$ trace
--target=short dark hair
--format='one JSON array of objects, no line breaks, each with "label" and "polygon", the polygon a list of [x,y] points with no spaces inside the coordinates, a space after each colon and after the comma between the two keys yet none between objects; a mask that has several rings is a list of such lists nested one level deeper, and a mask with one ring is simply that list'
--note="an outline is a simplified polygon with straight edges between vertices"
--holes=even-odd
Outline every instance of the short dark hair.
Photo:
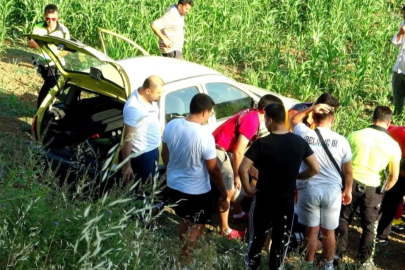
[{"label": "short dark hair", "polygon": [[392,118],[393,113],[391,109],[387,106],[380,106],[376,107],[373,114],[373,119],[372,117],[373,122],[377,122],[390,121]]},{"label": "short dark hair", "polygon": [[182,4],[180,5],[185,5],[189,4],[192,8],[194,5],[194,4],[193,0],[179,0],[178,3],[178,5]]},{"label": "short dark hair", "polygon": [[317,123],[321,122],[326,119],[332,117],[330,116],[334,116],[335,111],[340,105],[338,100],[336,97],[329,93],[324,93],[316,100],[315,105],[318,104],[326,104],[334,108],[334,109],[327,113],[318,114],[314,113],[313,117],[316,123],[317,121]]},{"label": "short dark hair", "polygon": [[259,101],[258,104],[258,110],[263,110],[268,104],[273,103],[278,103],[283,104],[283,103],[280,98],[277,97],[271,94],[267,94],[263,96],[262,96]]},{"label": "short dark hair", "polygon": [[212,109],[215,105],[215,103],[211,97],[206,94],[202,93],[198,93],[191,99],[190,106],[190,114],[198,114],[203,112],[206,110],[212,110]]},{"label": "short dark hair", "polygon": [[265,112],[265,116],[272,119],[275,122],[279,124],[284,123],[285,123],[286,115],[284,105],[281,103],[274,102],[267,105],[266,106],[264,110]]},{"label": "short dark hair", "polygon": [[56,5],[54,4],[47,4],[49,5],[45,6],[44,13],[45,14],[58,12],[58,9]]}]

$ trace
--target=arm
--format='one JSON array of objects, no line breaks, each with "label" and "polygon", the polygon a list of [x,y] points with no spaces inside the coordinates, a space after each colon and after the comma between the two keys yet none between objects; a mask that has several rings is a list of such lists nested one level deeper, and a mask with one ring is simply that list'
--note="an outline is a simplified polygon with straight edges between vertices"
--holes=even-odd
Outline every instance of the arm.
[{"label": "arm", "polygon": [[227,195],[227,191],[224,185],[221,172],[217,164],[217,160],[215,157],[214,159],[206,160],[205,161],[207,168],[209,174],[211,179],[215,184],[218,188],[220,192],[222,198],[220,199],[226,201]]},{"label": "arm", "polygon": [[351,161],[342,164],[342,172],[344,176],[345,180],[345,188],[342,193],[342,201],[343,205],[347,205],[351,203],[352,197],[352,186],[353,182],[352,167]]},{"label": "arm", "polygon": [[303,160],[307,167],[305,170],[298,174],[297,178],[300,179],[308,179],[315,175],[319,173],[319,165],[315,156],[315,154],[313,154],[307,157]]},{"label": "arm", "polygon": [[235,148],[233,155],[234,153],[233,167],[234,175],[235,187],[240,190],[241,186],[241,182],[238,171],[239,167],[240,164],[244,156],[244,154],[248,145],[249,141],[243,134],[240,134],[237,142]]},{"label": "arm", "polygon": [[167,166],[169,162],[169,150],[166,143],[162,143],[162,149],[161,156],[164,164],[167,169]]},{"label": "arm", "polygon": [[154,21],[151,25],[151,27],[156,36],[157,36],[162,40],[166,47],[171,48],[173,46],[173,42],[166,36],[164,34],[158,26],[157,26]]},{"label": "arm", "polygon": [[404,23],[402,23],[399,30],[397,34],[393,37],[392,42],[395,47],[399,47],[401,44],[402,39],[405,33],[405,27]]},{"label": "arm", "polygon": [[400,168],[400,162],[398,161],[393,161],[389,163],[389,168],[390,174],[388,179],[386,191],[387,191],[393,187],[397,181],[398,179]]},{"label": "arm", "polygon": [[[131,154],[132,150],[132,141],[135,130],[135,127],[127,125],[124,125],[124,143],[122,149],[122,154],[124,162]],[[133,177],[134,177],[133,171],[131,165],[130,158],[124,165],[122,169],[122,175],[126,183]]]},{"label": "arm", "polygon": [[318,113],[316,114],[328,113],[333,109],[332,107],[326,104],[318,104],[314,105],[305,110],[299,112],[292,116],[290,124],[290,125],[293,131],[295,127],[296,126],[300,123],[302,123],[303,119],[311,112]]},{"label": "arm", "polygon": [[28,42],[28,45],[30,48],[39,49],[39,45],[32,39],[31,38]]},{"label": "arm", "polygon": [[239,175],[241,183],[246,193],[255,195],[254,194],[258,191],[256,189],[252,189],[249,183],[249,172],[250,168],[252,168],[254,162],[245,156],[242,161],[239,167]]}]

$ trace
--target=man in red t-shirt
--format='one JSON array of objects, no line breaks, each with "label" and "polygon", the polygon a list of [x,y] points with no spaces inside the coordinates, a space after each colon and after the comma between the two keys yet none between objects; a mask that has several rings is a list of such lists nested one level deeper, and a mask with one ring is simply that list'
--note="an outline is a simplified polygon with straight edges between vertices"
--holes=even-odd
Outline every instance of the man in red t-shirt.
[{"label": "man in red t-shirt", "polygon": [[397,182],[391,189],[387,191],[382,202],[382,215],[378,225],[377,232],[377,243],[384,245],[388,244],[388,235],[390,234],[392,225],[405,225],[401,218],[402,214],[402,208],[403,198],[405,195],[405,159],[404,161],[405,153],[405,126],[401,126],[389,125],[388,131],[393,139],[397,141],[402,151],[402,158],[400,166],[400,172],[399,177]]},{"label": "man in red t-shirt", "polygon": [[[213,133],[216,145],[217,153],[217,162],[221,170],[224,183],[228,193],[227,200],[229,203],[237,190],[241,191],[241,183],[238,172],[238,169],[250,142],[258,132],[260,125],[264,118],[264,109],[266,105],[273,102],[282,103],[280,99],[273,95],[268,94],[260,98],[257,109],[246,109],[236,114],[216,129]],[[221,223],[221,235],[225,235],[232,239],[238,239],[243,237],[244,232],[230,229],[228,222],[229,208],[227,209],[220,209]],[[233,205],[233,221],[243,220],[247,220],[248,215],[241,208],[240,203],[236,202]],[[233,160],[233,165],[232,163],[228,152],[232,154]]]}]

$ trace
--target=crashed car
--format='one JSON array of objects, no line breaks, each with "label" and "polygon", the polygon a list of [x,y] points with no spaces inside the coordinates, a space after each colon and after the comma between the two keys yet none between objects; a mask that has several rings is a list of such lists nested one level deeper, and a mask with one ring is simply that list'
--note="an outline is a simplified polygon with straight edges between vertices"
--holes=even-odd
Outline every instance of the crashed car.
[{"label": "crashed car", "polygon": [[[40,106],[32,124],[32,134],[45,145],[47,160],[61,172],[87,173],[92,176],[99,175],[102,169],[115,173],[119,171],[120,153],[120,143],[122,146],[123,122],[123,107],[130,94],[141,86],[145,78],[151,75],[158,75],[165,81],[164,91],[158,104],[160,111],[159,117],[162,128],[173,119],[188,116],[190,100],[196,93],[205,93],[212,97],[216,104],[215,111],[205,127],[212,131],[240,110],[256,106],[261,96],[270,93],[280,98],[287,110],[300,101],[285,97],[270,91],[240,83],[210,68],[187,61],[150,55],[134,43],[144,55],[115,61],[106,54],[106,48],[103,42],[104,53],[75,40],[67,40],[51,36],[25,35],[37,42],[44,51],[49,54],[61,74],[58,84],[49,93]],[[60,50],[65,51],[63,64],[48,46],[55,44]],[[268,133],[263,124],[262,133]],[[128,39],[112,33],[119,38]]]}]

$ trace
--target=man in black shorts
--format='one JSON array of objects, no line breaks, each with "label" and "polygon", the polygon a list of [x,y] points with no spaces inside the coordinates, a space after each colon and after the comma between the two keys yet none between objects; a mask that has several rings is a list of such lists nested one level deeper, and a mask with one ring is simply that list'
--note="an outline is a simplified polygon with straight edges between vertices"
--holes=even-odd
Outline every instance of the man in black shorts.
[{"label": "man in black shorts", "polygon": [[[308,179],[319,172],[319,167],[315,155],[305,140],[298,136],[288,132],[285,123],[285,110],[283,105],[278,103],[271,103],[265,107],[265,123],[270,135],[257,140],[246,153],[239,168],[240,180],[247,194],[255,194],[249,214],[250,229],[249,234],[249,244],[245,260],[246,265],[251,269],[257,269],[260,265],[261,251],[266,235],[266,230],[271,226],[273,230],[269,266],[271,270],[277,270],[283,263],[292,227],[292,219],[294,212],[294,192],[296,188],[296,179]],[[248,172],[253,164],[259,170],[259,176],[255,190],[250,187]],[[307,169],[299,173],[302,160],[307,165]]]},{"label": "man in black shorts", "polygon": [[190,255],[203,232],[206,224],[210,223],[212,206],[210,178],[218,187],[221,195],[219,202],[221,209],[227,209],[230,204],[226,201],[227,193],[222,178],[221,172],[217,164],[215,143],[213,135],[206,129],[201,126],[206,123],[213,113],[214,102],[208,95],[199,93],[193,97],[190,104],[190,115],[186,118],[172,120],[166,127],[162,139],[163,144],[162,149],[162,159],[167,169],[167,183],[169,190],[169,195],[171,202],[178,204],[172,208],[180,218],[179,231],[179,237],[181,241],[185,240],[185,245],[183,246],[179,261],[182,267],[190,261]]}]

